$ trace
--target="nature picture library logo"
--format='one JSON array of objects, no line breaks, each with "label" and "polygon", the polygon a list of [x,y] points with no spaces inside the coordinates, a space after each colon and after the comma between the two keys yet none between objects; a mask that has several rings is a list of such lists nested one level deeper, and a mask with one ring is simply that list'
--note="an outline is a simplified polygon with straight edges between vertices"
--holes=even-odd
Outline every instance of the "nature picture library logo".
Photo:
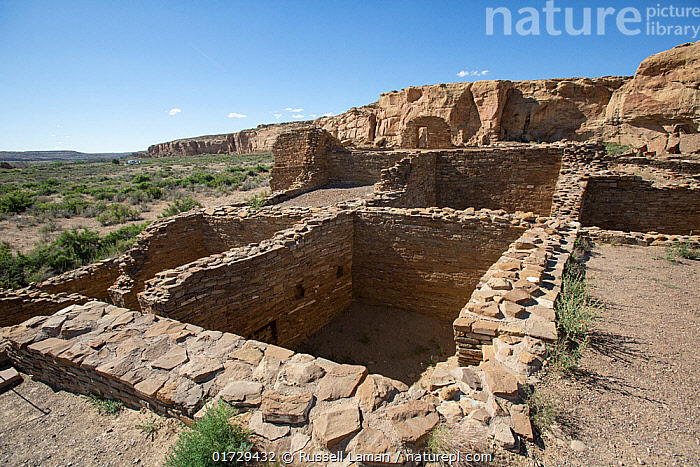
[{"label": "nature picture library logo", "polygon": [[582,6],[561,8],[554,0],[548,0],[540,10],[534,6],[526,6],[516,10],[506,7],[486,8],[486,35],[500,34],[507,35],[545,35],[558,36],[564,34],[572,36],[605,35],[614,29],[627,36],[645,35],[650,36],[673,36],[696,40],[700,34],[700,7],[677,6],[659,3],[643,8],[629,6],[623,7],[600,7],[594,8]]}]

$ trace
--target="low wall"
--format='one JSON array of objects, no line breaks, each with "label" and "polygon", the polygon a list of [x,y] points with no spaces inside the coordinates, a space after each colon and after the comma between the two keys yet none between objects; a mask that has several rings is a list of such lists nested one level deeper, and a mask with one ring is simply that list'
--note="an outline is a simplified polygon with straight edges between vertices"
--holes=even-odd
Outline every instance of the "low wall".
[{"label": "low wall", "polygon": [[311,220],[258,245],[230,251],[223,255],[204,258],[179,268],[161,273],[146,284],[146,288],[140,299],[143,310],[213,329],[237,333],[247,337],[253,336],[287,346],[294,346],[319,329],[349,305],[352,297],[352,216],[340,213],[320,219]]},{"label": "low wall", "polygon": [[109,298],[108,288],[116,281],[120,274],[119,264],[122,260],[122,256],[97,262],[65,273],[51,278],[34,286],[35,288],[51,294],[65,293],[69,294],[76,293],[100,300],[105,300]]},{"label": "low wall", "polygon": [[597,226],[604,229],[643,232],[655,231],[660,233],[685,235],[700,232],[700,188],[684,186],[655,186],[652,182],[643,180],[639,177],[621,175],[601,178],[594,177],[587,180],[587,186],[583,197],[581,213],[581,223],[585,226]]},{"label": "low wall", "polygon": [[487,267],[498,258],[507,245],[524,231],[518,219],[510,216],[501,216],[493,212],[458,211],[434,209],[394,210],[370,209],[357,211],[355,221],[353,269],[353,294],[355,299],[379,306],[385,306],[428,315],[445,320],[454,320]]},{"label": "low wall", "polygon": [[380,181],[382,170],[392,166],[403,157],[402,153],[391,151],[341,150],[329,150],[326,155],[328,162],[327,168],[329,177],[328,182],[333,185],[370,185]]},{"label": "low wall", "polygon": [[448,206],[456,209],[475,208],[503,209],[509,212],[530,211],[540,215],[549,215],[552,204],[552,197],[559,174],[563,148],[550,145],[519,145],[513,146],[438,152],[436,172],[436,202],[438,206]]},{"label": "low wall", "polygon": [[477,365],[491,357],[526,374],[538,369],[546,355],[545,347],[541,345],[538,352],[529,351],[525,359],[513,358],[513,353],[504,352],[487,355],[486,350],[494,352],[492,345],[497,338],[500,343],[520,343],[531,338],[552,343],[557,337],[554,306],[560,291],[563,272],[574,246],[579,227],[578,223],[566,224],[556,220],[551,220],[528,230],[512,244],[488,270],[480,280],[469,301],[462,309],[453,324],[459,365]]},{"label": "low wall", "polygon": [[6,290],[0,289],[0,327],[11,326],[16,325],[33,317],[43,315],[50,315],[70,305],[80,303],[84,303],[89,298],[82,295],[61,293],[55,294],[51,294],[35,289],[26,288],[15,290]]}]

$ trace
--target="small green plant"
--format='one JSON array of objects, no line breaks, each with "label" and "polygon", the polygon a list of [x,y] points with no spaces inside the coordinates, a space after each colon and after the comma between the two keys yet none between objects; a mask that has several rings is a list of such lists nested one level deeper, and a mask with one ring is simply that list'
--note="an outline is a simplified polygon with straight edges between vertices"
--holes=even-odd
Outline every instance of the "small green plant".
[{"label": "small green plant", "polygon": [[626,145],[622,145],[614,142],[605,143],[606,153],[612,156],[617,156],[625,153],[629,151],[630,147]]},{"label": "small green plant", "polygon": [[263,207],[267,204],[266,198],[267,196],[267,191],[263,192],[248,198],[245,201],[246,204],[254,210],[257,210]]},{"label": "small green plant", "polygon": [[538,391],[534,391],[529,385],[524,388],[525,397],[524,398],[528,406],[530,420],[540,431],[551,426],[555,423],[558,411],[556,407],[548,397]]},{"label": "small green plant", "polygon": [[121,224],[129,221],[136,220],[140,217],[140,212],[138,209],[122,204],[112,204],[106,207],[104,212],[97,216],[97,221],[104,225]]},{"label": "small green plant", "polygon": [[[170,454],[166,457],[165,466],[172,467],[195,467],[216,466],[221,464],[213,459],[213,453],[232,452],[251,452],[253,445],[250,438],[250,431],[239,425],[230,423],[230,419],[238,412],[224,401],[220,401],[206,412],[203,418],[195,424],[193,428],[182,432]],[[233,458],[229,465],[246,465],[250,463]]]},{"label": "small green plant", "polygon": [[100,414],[105,415],[115,416],[119,414],[124,407],[123,401],[116,400],[106,399],[95,394],[91,394],[87,396],[87,397],[91,404],[97,409]]},{"label": "small green plant", "polygon": [[143,434],[153,442],[155,440],[155,436],[161,427],[162,425],[159,419],[153,414],[152,418],[147,421],[143,424],[139,424],[135,425],[135,428],[139,429]]},{"label": "small green plant", "polygon": [[558,336],[556,341],[550,348],[551,360],[556,368],[566,372],[574,368],[589,342],[591,327],[596,315],[597,304],[589,297],[589,286],[584,277],[584,265],[572,260],[567,265],[562,281],[562,289],[555,303]]},{"label": "small green plant", "polygon": [[185,197],[183,198],[175,199],[174,202],[169,204],[168,206],[159,217],[168,217],[184,212],[188,211],[195,208],[201,208],[202,206],[199,202],[194,199],[190,197]]},{"label": "small green plant", "polygon": [[[483,453],[487,450],[488,444],[484,431],[479,429],[472,424],[462,423],[458,423],[450,424],[442,423],[435,426],[429,434],[426,443],[426,448],[429,453],[437,455],[444,454],[453,454],[458,452]],[[437,461],[437,465],[444,466],[470,467],[483,464],[477,464],[463,459],[458,462]],[[490,454],[485,454],[484,463],[492,461]]]},{"label": "small green plant", "polygon": [[694,260],[700,260],[700,248],[694,247],[688,242],[681,242],[669,245],[666,249],[666,254],[665,258],[670,262],[674,263],[678,263],[677,258],[680,258]]}]

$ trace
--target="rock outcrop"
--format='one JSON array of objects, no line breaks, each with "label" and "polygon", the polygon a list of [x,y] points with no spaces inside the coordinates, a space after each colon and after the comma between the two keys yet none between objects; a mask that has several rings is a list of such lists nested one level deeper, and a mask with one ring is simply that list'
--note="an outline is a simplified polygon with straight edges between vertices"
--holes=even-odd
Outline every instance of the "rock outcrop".
[{"label": "rock outcrop", "polygon": [[632,80],[626,83],[614,94],[606,111],[606,137],[637,148],[645,147],[652,152],[685,153],[700,153],[700,135],[698,131],[700,124],[700,42],[684,44],[652,56],[642,62]]},{"label": "rock outcrop", "polygon": [[700,103],[700,42],[682,45],[650,57],[643,61],[634,77],[571,78],[524,81],[501,80],[443,84],[414,87],[382,94],[377,102],[334,116],[320,118],[314,121],[261,125],[257,128],[236,133],[186,139],[150,146],[149,154],[155,157],[181,154],[226,153],[230,154],[269,151],[280,134],[299,128],[313,126],[325,129],[345,145],[414,148],[433,148],[449,146],[488,145],[498,141],[580,141],[604,139],[659,153],[692,153],[700,151],[699,119]]}]

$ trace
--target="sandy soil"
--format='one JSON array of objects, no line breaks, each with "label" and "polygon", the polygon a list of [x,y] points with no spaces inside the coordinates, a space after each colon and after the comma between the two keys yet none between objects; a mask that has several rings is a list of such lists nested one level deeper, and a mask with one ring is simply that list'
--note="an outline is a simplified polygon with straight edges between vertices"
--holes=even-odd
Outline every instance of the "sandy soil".
[{"label": "sandy soil", "polygon": [[[63,391],[55,392],[44,384],[33,381],[24,374],[24,381],[11,390],[6,390],[0,394],[0,465],[17,466],[161,466],[166,455],[182,427],[180,421],[158,417],[152,413],[123,409],[118,416],[103,415],[84,397]],[[146,425],[155,420],[157,431],[151,440],[137,425]]]},{"label": "sandy soil", "polygon": [[369,194],[373,191],[373,185],[365,185],[367,186],[347,187],[332,187],[322,188],[309,193],[303,194],[277,205],[283,208],[290,207],[317,207],[324,206],[350,200],[356,199]]},{"label": "sandy soil", "polygon": [[[580,363],[580,368],[568,376],[551,372],[545,375],[537,388],[559,408],[558,427],[545,432],[546,449],[536,456],[547,466],[622,466],[643,465],[666,466],[700,466],[700,372],[700,349],[697,344],[700,334],[700,261],[682,260],[677,264],[666,261],[664,248],[612,246],[603,245],[595,248],[587,265],[587,274],[593,284],[592,295],[603,303],[590,346]],[[572,439],[584,443],[571,445]]]},{"label": "sandy soil", "polygon": [[[49,242],[55,239],[64,230],[87,228],[99,232],[101,236],[130,224],[140,223],[146,221],[155,221],[168,205],[169,201],[160,201],[147,204],[145,212],[143,209],[139,220],[127,222],[123,224],[103,226],[94,218],[88,218],[79,216],[68,218],[54,218],[56,229],[52,232],[44,232],[46,224],[39,224],[31,225],[31,216],[25,215],[16,215],[10,218],[0,221],[0,240],[10,243],[11,251],[18,251],[24,253],[28,252],[39,242]],[[237,191],[224,195],[217,195],[213,194],[205,195],[200,194],[192,196],[205,207],[211,207],[234,204],[242,202],[246,199],[269,190],[266,186],[247,191]]]},{"label": "sandy soil", "polygon": [[370,373],[378,373],[404,382],[410,385],[421,377],[421,373],[429,366],[440,361],[444,361],[456,352],[451,321],[445,321],[415,313],[373,306],[355,302],[338,317],[300,345],[298,351],[327,358],[341,363],[360,364],[367,366]]}]

